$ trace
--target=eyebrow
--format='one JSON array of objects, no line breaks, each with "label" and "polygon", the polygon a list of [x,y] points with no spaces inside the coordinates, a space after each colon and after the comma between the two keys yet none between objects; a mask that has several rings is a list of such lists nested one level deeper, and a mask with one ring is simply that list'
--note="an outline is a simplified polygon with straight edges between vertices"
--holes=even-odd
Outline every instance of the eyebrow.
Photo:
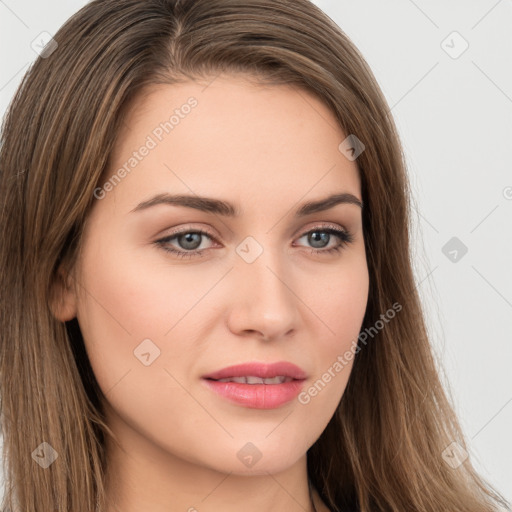
[{"label": "eyebrow", "polygon": [[[186,207],[227,217],[239,217],[242,213],[240,209],[228,202],[218,199],[197,196],[185,195],[174,195],[162,193],[138,204],[130,213],[147,209],[154,206],[164,204],[169,205]],[[307,202],[297,208],[294,215],[300,218],[315,213],[327,210],[339,204],[353,204],[363,208],[363,202],[354,195],[350,193],[338,193],[319,200]]]}]

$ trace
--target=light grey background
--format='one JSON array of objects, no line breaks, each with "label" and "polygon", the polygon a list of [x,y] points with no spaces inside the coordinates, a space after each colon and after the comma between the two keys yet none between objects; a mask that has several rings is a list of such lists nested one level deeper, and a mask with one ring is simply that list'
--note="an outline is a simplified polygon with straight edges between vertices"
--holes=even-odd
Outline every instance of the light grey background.
[{"label": "light grey background", "polygon": [[[372,69],[392,109],[406,152],[416,208],[413,254],[418,288],[423,298],[433,344],[446,373],[446,380],[469,442],[472,461],[481,472],[508,500],[512,500],[512,305],[512,104],[512,0],[453,1],[373,0],[315,0],[317,4],[341,27],[361,51]],[[2,116],[23,75],[36,56],[31,44],[43,30],[53,35],[66,19],[87,2],[76,0],[27,1],[0,0],[0,112]],[[468,248],[467,254],[461,255],[460,241]],[[444,245],[457,236],[456,246]],[[27,447],[27,456],[36,447]]]}]

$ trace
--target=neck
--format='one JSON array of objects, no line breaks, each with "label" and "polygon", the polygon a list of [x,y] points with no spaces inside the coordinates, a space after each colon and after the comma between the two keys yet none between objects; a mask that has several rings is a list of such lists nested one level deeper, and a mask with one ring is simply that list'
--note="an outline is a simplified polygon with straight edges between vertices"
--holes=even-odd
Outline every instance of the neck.
[{"label": "neck", "polygon": [[186,511],[191,512],[215,512],[219,510],[226,512],[239,512],[241,501],[245,512],[279,512],[283,510],[290,512],[321,512],[325,511],[314,488],[310,487],[307,472],[306,455],[291,467],[279,472],[253,475],[249,476],[231,473],[223,473],[167,455],[165,462],[147,452],[145,454],[116,450],[110,452],[107,489],[107,499],[110,505],[104,512],[135,512],[141,510],[152,512]]}]

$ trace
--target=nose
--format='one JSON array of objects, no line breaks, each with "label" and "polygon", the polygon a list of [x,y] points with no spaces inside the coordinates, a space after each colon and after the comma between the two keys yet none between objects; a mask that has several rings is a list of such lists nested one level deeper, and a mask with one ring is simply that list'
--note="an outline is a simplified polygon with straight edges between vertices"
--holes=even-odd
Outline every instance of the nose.
[{"label": "nose", "polygon": [[231,272],[229,281],[231,288],[228,294],[229,307],[228,324],[231,331],[240,336],[256,335],[268,341],[282,338],[293,335],[298,326],[299,318],[299,311],[298,307],[301,302],[293,290],[293,273],[289,263],[285,261],[284,255],[278,256],[278,249],[265,248],[261,254],[251,263],[243,257],[236,256],[235,261],[235,266]]}]

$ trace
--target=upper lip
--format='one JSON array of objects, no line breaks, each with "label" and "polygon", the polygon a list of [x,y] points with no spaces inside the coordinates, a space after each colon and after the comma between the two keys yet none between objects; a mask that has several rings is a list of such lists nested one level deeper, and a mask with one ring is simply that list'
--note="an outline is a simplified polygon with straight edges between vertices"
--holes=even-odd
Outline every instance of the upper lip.
[{"label": "upper lip", "polygon": [[218,371],[203,376],[203,378],[216,380],[233,377],[253,376],[263,378],[272,378],[278,376],[290,377],[297,380],[304,380],[307,376],[304,370],[292,363],[284,361],[279,362],[271,363],[250,362],[226,367]]}]

